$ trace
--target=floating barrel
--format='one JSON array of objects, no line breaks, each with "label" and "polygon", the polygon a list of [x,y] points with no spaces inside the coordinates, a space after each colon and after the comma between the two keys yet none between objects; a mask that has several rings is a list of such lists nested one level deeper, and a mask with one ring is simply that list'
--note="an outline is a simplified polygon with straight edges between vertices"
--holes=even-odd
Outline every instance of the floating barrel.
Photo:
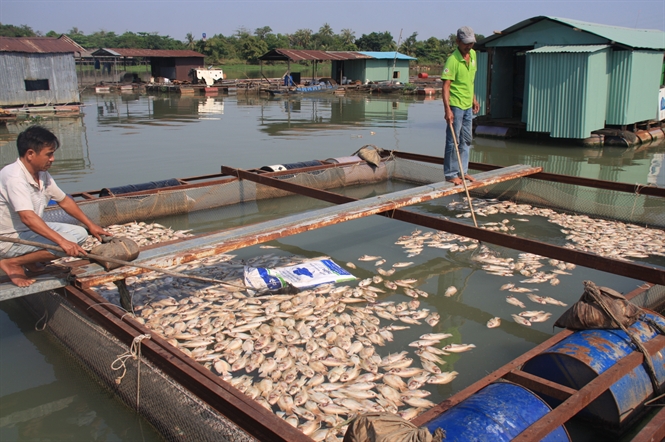
[{"label": "floating barrel", "polygon": [[270,172],[275,172],[287,170],[283,165],[273,165],[269,166],[264,166],[259,169],[262,170]]},{"label": "floating barrel", "polygon": [[[521,370],[574,389],[579,389],[613,366],[622,358],[634,351],[634,347],[626,333],[621,330],[586,330],[577,332],[525,363]],[[643,365],[639,365],[614,384],[604,393],[580,412],[579,416],[613,431],[621,430],[640,410],[644,401],[648,399],[653,392],[652,383]],[[644,343],[654,338],[657,334],[656,330],[641,319],[627,329],[639,340]],[[661,351],[652,356],[658,384],[662,386],[665,381],[665,352]],[[665,327],[665,319],[658,315],[649,313],[644,316]],[[551,406],[557,406],[561,401],[542,395]]]},{"label": "floating barrel", "polygon": [[180,181],[174,178],[161,181],[155,181],[139,184],[126,185],[112,188],[103,188],[100,192],[100,197],[119,195],[134,192],[172,187],[181,185]]},{"label": "floating barrel", "polygon": [[264,166],[259,169],[264,170],[269,172],[273,172],[282,171],[300,168],[319,166],[323,164],[320,160],[312,160],[310,161],[291,163],[280,165]]},{"label": "floating barrel", "polygon": [[[446,431],[445,442],[485,441],[509,441],[513,439],[532,424],[551,411],[550,407],[537,396],[530,391],[523,387],[509,382],[498,382],[489,385],[430,421],[424,425],[432,433],[439,427]],[[565,427],[561,426],[554,430],[542,440],[547,442],[564,441],[571,441]]]}]

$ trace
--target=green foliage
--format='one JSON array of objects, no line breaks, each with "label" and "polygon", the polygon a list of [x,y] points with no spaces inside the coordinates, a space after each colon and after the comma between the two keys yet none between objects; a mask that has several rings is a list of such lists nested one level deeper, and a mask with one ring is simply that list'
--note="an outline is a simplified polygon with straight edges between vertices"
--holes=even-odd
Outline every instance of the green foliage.
[{"label": "green foliage", "polygon": [[[234,63],[243,65],[249,64],[258,64],[258,58],[270,50],[281,48],[333,51],[397,51],[416,58],[419,65],[442,65],[456,47],[456,34],[452,33],[444,40],[433,37],[419,41],[417,32],[414,32],[402,42],[398,49],[390,32],[364,34],[358,39],[353,30],[346,28],[336,34],[328,23],[324,23],[316,32],[310,29],[299,29],[291,34],[275,34],[270,26],[257,27],[253,32],[244,27],[239,27],[232,35],[226,36],[217,34],[204,40],[197,40],[192,33],[187,33],[183,42],[154,32],[125,32],[120,35],[102,30],[87,34],[75,26],[68,31],[67,35],[82,46],[89,49],[106,48],[169,49],[192,49],[205,55],[207,64]],[[0,36],[22,37],[41,35],[26,25],[17,26],[0,23]],[[56,37],[60,35],[51,29],[46,35],[50,37]],[[476,34],[477,41],[485,37]]]},{"label": "green foliage", "polygon": [[38,35],[28,26],[26,25],[17,26],[5,24],[0,23],[0,36],[7,37],[33,37]]},{"label": "green foliage", "polygon": [[354,42],[360,51],[396,51],[396,45],[390,32],[387,31],[383,33],[379,33],[373,32],[369,34],[364,34]]}]

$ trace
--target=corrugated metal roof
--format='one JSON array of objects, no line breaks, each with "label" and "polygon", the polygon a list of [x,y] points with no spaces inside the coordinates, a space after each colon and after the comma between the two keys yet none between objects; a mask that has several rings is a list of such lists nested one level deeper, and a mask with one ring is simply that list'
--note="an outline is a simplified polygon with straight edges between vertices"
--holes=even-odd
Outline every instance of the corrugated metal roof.
[{"label": "corrugated metal roof", "polygon": [[0,52],[12,52],[35,53],[71,53],[78,52],[80,49],[68,41],[70,39],[46,37],[0,37]]},{"label": "corrugated metal roof", "polygon": [[305,50],[285,49],[279,48],[278,49],[274,49],[263,55],[258,59],[265,61],[313,61],[342,60],[369,59],[370,57],[359,52],[347,51],[331,51]]},{"label": "corrugated metal roof", "polygon": [[609,43],[614,43],[637,49],[650,49],[661,50],[665,49],[665,32],[659,30],[639,29],[626,28],[586,22],[563,18],[544,16],[538,16],[523,21],[505,29],[499,34],[492,35],[478,42],[478,46],[483,46],[487,43],[499,39],[504,36],[518,31],[533,24],[543,20],[548,20],[569,26],[577,30],[589,33],[607,39]]},{"label": "corrugated metal roof", "polygon": [[411,57],[407,55],[396,52],[384,52],[366,51],[362,51],[361,54],[366,55],[372,58],[377,59],[389,59],[412,60],[416,60],[416,58]]},{"label": "corrugated metal roof", "polygon": [[534,49],[526,52],[530,54],[537,53],[591,53],[599,51],[611,47],[608,45],[559,45],[555,46],[545,46]]},{"label": "corrugated metal roof", "polygon": [[202,54],[191,50],[165,50],[143,49],[121,48],[100,48],[92,53],[93,56],[108,56],[131,57],[149,57],[153,58],[176,57],[199,57],[201,58],[206,57]]}]

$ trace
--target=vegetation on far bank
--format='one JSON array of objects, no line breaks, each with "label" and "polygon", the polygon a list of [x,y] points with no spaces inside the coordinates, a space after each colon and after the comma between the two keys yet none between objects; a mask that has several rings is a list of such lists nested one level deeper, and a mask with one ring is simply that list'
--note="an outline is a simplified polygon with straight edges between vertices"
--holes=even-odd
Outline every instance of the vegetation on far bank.
[{"label": "vegetation on far bank", "polygon": [[[97,31],[87,35],[75,27],[64,33],[86,49],[112,48],[169,49],[173,50],[190,49],[204,54],[206,64],[241,65],[258,65],[258,57],[273,49],[281,48],[338,51],[396,51],[417,58],[417,65],[442,65],[455,48],[455,34],[450,34],[447,38],[441,39],[431,37],[425,40],[417,40],[417,31],[397,43],[390,32],[374,32],[356,37],[355,32],[350,29],[342,29],[338,34],[326,23],[316,32],[310,29],[299,29],[291,34],[275,34],[268,25],[252,31],[243,27],[227,37],[219,33],[204,39],[195,39],[191,33],[186,34],[184,42],[168,36],[162,36],[154,32],[126,32],[120,35],[102,30]],[[51,30],[44,34],[25,25],[0,24],[0,36],[18,37],[31,36],[42,36],[57,37],[61,34]],[[483,38],[481,34],[476,34],[477,39]]]}]

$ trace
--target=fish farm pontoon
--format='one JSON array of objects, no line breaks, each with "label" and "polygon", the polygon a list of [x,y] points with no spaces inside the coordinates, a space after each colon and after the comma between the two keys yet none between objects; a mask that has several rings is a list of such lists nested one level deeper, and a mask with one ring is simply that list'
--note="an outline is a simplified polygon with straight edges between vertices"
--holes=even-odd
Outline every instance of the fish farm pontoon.
[{"label": "fish farm pontoon", "polygon": [[[464,188],[444,182],[440,158],[393,151],[385,153],[377,168],[356,157],[324,160],[315,165],[278,171],[244,170],[223,166],[220,174],[180,179],[168,185],[146,185],[139,189],[107,189],[73,195],[84,212],[94,221],[103,226],[225,207],[223,216],[243,218],[260,203],[296,194],[325,201],[325,207],[253,224],[239,226],[144,247],[135,262],[161,268],[182,267],[197,260],[211,259],[234,250],[374,214],[480,241],[643,281],[647,285],[627,296],[640,307],[661,311],[665,305],[665,268],[478,227],[421,210],[409,210],[409,206],[460,193]],[[138,277],[147,270],[128,266],[105,272],[99,265],[83,260],[67,262],[72,271],[39,277],[33,286],[18,289],[7,282],[0,284],[0,300],[19,297],[63,347],[99,381],[152,423],[167,440],[268,440],[299,441],[322,440],[322,433],[309,431],[310,437],[191,356],[190,350],[175,348],[171,339],[150,328],[149,304],[133,312],[109,302],[94,289],[113,283],[121,287],[125,280]],[[656,389],[639,373],[645,356],[613,336],[617,359],[595,372],[576,379],[543,367],[558,365],[584,371],[584,366],[596,364],[561,351],[572,338],[577,346],[587,345],[591,354],[594,343],[581,332],[562,331],[500,369],[412,419],[416,425],[445,428],[451,441],[456,430],[446,422],[447,416],[487,419],[498,409],[511,415],[511,401],[484,411],[482,405],[505,395],[532,408],[511,431],[495,430],[506,440],[569,440],[563,425],[576,415],[602,427],[611,422],[618,434],[626,431],[626,425],[643,416],[644,404],[661,393],[665,379],[665,367],[662,354],[665,338],[639,321],[636,326],[659,375]],[[480,171],[468,188],[474,198],[505,200],[662,230],[665,226],[665,189],[639,186],[544,173],[541,169],[521,164],[504,168],[472,162],[469,169]],[[351,186],[390,181],[408,183],[412,188],[356,200],[342,190]],[[639,438],[664,437],[665,425],[662,411],[641,431]],[[621,391],[643,390],[636,403],[623,403]],[[47,210],[46,220],[66,220],[65,214],[57,208]],[[616,415],[595,416],[594,407],[617,407]],[[110,363],[123,354],[128,355],[120,371]],[[249,302],[245,294],[233,301],[232,287],[227,302]],[[459,440],[478,437],[462,433],[476,424],[470,423],[462,432]],[[648,312],[652,320],[665,325],[661,316]],[[624,383],[637,376],[640,387]],[[470,411],[474,401],[482,408]],[[213,345],[205,339],[199,346]],[[301,323],[309,318],[302,312]],[[166,307],[175,312],[176,304]],[[251,302],[262,303],[261,296]]]}]

